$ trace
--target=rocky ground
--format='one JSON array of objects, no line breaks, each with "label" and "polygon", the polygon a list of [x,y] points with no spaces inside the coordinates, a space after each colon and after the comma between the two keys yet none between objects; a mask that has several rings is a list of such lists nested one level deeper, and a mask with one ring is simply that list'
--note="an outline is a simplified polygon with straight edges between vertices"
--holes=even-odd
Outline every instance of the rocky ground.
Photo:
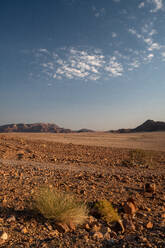
[{"label": "rocky ground", "polygon": [[[55,143],[38,140],[29,140],[21,138],[15,138],[9,137],[4,134],[0,139],[0,247],[73,247],[165,247],[165,152],[147,152],[131,151],[127,149],[122,149],[94,146]],[[28,206],[34,189],[43,185],[47,185],[75,195],[77,199],[83,200],[89,207],[89,218],[85,224],[74,229],[65,230],[67,229],[59,230],[56,225],[33,213]],[[95,200],[105,199],[109,200],[118,211],[121,217],[125,229],[123,233],[120,225],[108,223],[92,215],[91,206]],[[133,199],[134,206],[136,206],[134,215],[127,212],[125,207],[129,198]],[[146,184],[155,186],[151,190],[147,190]]]}]

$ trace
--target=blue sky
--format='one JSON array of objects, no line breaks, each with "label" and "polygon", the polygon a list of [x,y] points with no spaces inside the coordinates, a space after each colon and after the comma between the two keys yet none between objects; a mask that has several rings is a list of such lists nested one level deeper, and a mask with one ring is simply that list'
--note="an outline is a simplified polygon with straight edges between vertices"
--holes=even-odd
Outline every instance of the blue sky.
[{"label": "blue sky", "polygon": [[165,121],[165,0],[46,0],[0,0],[0,7],[0,124],[26,122],[26,123],[41,122],[55,123],[61,126],[74,129],[87,128],[99,130],[104,130],[131,127],[135,127],[147,119],[151,119]]}]

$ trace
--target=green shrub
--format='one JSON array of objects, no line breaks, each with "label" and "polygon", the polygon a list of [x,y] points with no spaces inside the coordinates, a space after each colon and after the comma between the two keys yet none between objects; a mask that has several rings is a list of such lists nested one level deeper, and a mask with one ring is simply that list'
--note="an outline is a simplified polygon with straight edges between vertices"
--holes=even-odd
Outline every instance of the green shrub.
[{"label": "green shrub", "polygon": [[81,224],[86,220],[87,216],[87,209],[85,205],[77,201],[73,195],[72,195],[57,191],[55,189],[51,189],[47,187],[42,187],[44,188],[39,189],[34,193],[33,198],[33,208],[38,211],[37,212],[41,214],[47,219],[62,223],[69,224],[70,224],[71,221],[76,227],[76,225]]},{"label": "green shrub", "polygon": [[100,217],[105,221],[110,223],[113,222],[120,222],[120,217],[117,212],[118,211],[115,211],[112,205],[109,201],[105,200],[101,200],[101,201],[96,202],[94,206],[95,210]]}]

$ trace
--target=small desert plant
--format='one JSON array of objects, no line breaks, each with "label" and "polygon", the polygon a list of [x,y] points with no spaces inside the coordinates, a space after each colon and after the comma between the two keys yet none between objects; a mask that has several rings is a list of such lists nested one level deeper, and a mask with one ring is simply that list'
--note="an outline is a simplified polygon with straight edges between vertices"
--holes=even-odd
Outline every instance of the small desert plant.
[{"label": "small desert plant", "polygon": [[86,220],[87,216],[87,210],[86,206],[82,203],[78,202],[73,195],[67,194],[48,187],[42,187],[35,192],[33,196],[33,207],[37,212],[41,214],[47,219],[57,222],[68,224],[73,223],[76,227],[76,225],[81,224]]},{"label": "small desert plant", "polygon": [[100,200],[102,201],[97,201],[94,206],[94,207],[96,214],[97,214],[105,221],[110,223],[113,222],[120,222],[120,217],[117,212],[116,210],[115,212],[115,210],[110,202],[106,200]]}]

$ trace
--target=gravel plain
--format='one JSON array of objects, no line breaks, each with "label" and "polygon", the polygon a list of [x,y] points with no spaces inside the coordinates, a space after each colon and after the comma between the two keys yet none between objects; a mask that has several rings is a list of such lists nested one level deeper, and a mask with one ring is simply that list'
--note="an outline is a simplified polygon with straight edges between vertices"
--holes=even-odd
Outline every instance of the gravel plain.
[{"label": "gravel plain", "polygon": [[[30,135],[8,134],[0,134],[0,141],[0,243],[0,247],[91,247],[165,247],[165,151],[145,151],[141,153],[137,150],[99,145],[76,144],[68,142],[57,142],[57,140],[44,139],[42,135],[38,138],[39,134]],[[74,194],[76,198],[86,203],[89,208],[89,216],[88,221],[74,230],[64,231],[59,231],[54,223],[50,222],[42,217],[35,214],[27,207],[34,189],[46,185],[68,193]],[[94,202],[101,199],[108,199],[118,211],[125,228],[124,232],[118,227],[93,216],[90,207]],[[130,197],[135,201],[137,209],[135,216],[130,218],[124,211],[124,205]],[[154,184],[156,189],[152,192],[146,192],[145,187],[146,184]],[[145,161],[140,160],[146,154]],[[131,158],[137,154],[137,158]]]}]

